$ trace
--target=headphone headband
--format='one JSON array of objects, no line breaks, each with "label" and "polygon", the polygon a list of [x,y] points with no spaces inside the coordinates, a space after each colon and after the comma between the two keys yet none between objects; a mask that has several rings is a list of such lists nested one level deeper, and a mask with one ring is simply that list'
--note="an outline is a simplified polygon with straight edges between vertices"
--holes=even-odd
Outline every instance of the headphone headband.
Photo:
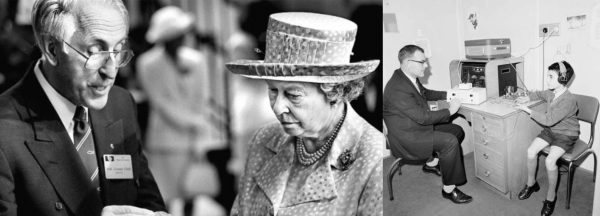
[{"label": "headphone headband", "polygon": [[559,61],[556,63],[558,63],[560,72],[561,74],[566,73],[566,68],[564,64],[563,65],[563,61]]},{"label": "headphone headband", "polygon": [[567,80],[566,75],[566,68],[563,62],[564,61],[559,61],[557,62],[559,66],[559,75],[558,80],[561,81],[565,81]]}]

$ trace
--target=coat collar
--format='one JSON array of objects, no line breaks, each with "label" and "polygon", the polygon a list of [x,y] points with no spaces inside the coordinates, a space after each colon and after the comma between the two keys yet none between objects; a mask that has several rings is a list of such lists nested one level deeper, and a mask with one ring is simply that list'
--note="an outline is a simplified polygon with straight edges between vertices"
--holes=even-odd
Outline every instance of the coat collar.
[{"label": "coat collar", "polygon": [[565,89],[565,91],[557,97],[555,95],[553,91],[549,91],[551,92],[550,104],[553,104],[558,101],[564,100],[568,98],[571,98],[571,91],[570,93],[569,89]]},{"label": "coat collar", "polygon": [[[423,94],[419,93],[424,91],[423,90],[421,87],[420,92],[419,92],[419,91],[412,82],[405,74],[400,68],[399,68],[394,71],[394,75],[392,76],[395,76],[402,81],[406,82],[403,84],[405,85],[409,85],[414,92],[422,97],[424,97]],[[420,88],[421,86],[420,81],[416,77],[416,83]]]},{"label": "coat collar", "polygon": [[[318,162],[315,173],[314,171],[307,178],[305,183],[292,199],[290,203],[286,203],[285,206],[291,206],[303,203],[321,200],[328,200],[335,199],[337,196],[335,173],[341,171],[341,165],[338,161],[339,156],[347,150],[352,155],[356,155],[357,148],[364,126],[361,122],[361,119],[348,103],[346,103],[347,112],[346,117],[335,140],[330,150],[326,159]],[[273,204],[274,209],[278,209],[282,204],[282,200],[286,185],[292,168],[295,155],[295,149],[293,143],[295,138],[288,135],[280,129],[279,135],[272,138],[266,142],[265,147],[273,153],[272,157],[268,159],[263,166],[254,177],[258,186],[262,189]],[[328,188],[323,191],[317,191],[310,196],[304,196],[305,192],[312,191],[312,188]],[[325,176],[326,181],[320,181],[321,176]]]},{"label": "coat collar", "polygon": [[[41,87],[33,72],[32,67],[24,77],[20,86],[21,97],[16,99],[26,107],[18,112],[23,114],[24,121],[32,123],[34,135],[33,139],[26,141],[26,145],[65,204],[75,215],[84,212],[100,212],[103,205],[95,187],[89,181],[82,162],[56,112]],[[103,152],[107,152],[107,137],[118,137],[108,133],[115,131],[115,126],[121,126],[112,122],[112,118],[102,111],[90,111],[92,127],[98,157]],[[99,170],[103,173],[103,168],[99,163]]]}]

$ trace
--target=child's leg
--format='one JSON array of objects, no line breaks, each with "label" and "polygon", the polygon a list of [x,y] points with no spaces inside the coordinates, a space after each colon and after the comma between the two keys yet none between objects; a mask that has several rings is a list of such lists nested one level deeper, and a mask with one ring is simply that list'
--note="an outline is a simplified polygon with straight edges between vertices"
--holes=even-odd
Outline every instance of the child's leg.
[{"label": "child's leg", "polygon": [[527,161],[528,175],[527,186],[533,186],[535,182],[535,174],[537,167],[537,156],[540,151],[545,147],[550,144],[548,144],[548,142],[538,137],[536,137],[533,141],[529,148],[527,150]]},{"label": "child's leg", "polygon": [[548,174],[548,178],[549,186],[546,199],[550,201],[553,201],[556,195],[556,188],[558,176],[558,168],[556,164],[557,160],[566,152],[563,148],[556,146],[551,146],[550,151],[547,157],[545,162],[546,168]]}]

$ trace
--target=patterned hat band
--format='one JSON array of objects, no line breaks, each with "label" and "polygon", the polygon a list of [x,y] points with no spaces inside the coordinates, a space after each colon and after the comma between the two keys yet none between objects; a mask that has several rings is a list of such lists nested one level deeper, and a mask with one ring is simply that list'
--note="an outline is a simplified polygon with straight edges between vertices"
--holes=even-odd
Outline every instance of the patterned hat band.
[{"label": "patterned hat band", "polygon": [[293,35],[281,32],[276,32],[268,31],[265,58],[265,63],[307,64],[338,64],[349,63],[354,41],[344,42],[336,42]]}]

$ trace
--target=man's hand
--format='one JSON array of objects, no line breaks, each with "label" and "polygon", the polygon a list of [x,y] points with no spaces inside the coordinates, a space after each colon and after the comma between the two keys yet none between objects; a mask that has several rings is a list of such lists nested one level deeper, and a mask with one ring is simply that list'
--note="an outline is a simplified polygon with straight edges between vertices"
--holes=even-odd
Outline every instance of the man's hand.
[{"label": "man's hand", "polygon": [[101,215],[102,216],[152,216],[156,216],[169,215],[169,214],[162,212],[158,212],[156,213],[149,210],[132,206],[120,205],[110,205],[112,206],[107,206],[103,208]]},{"label": "man's hand", "polygon": [[454,115],[457,112],[461,105],[461,100],[457,98],[453,98],[450,102],[449,107],[450,115]]}]

